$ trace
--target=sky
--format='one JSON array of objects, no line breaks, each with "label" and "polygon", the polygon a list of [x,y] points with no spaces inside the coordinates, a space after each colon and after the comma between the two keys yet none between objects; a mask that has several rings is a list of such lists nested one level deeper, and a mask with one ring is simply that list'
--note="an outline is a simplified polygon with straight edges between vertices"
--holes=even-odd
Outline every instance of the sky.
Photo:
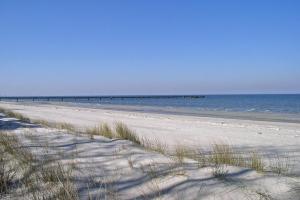
[{"label": "sky", "polygon": [[253,0],[249,1],[239,0],[194,0],[181,1],[171,0],[96,0],[35,0],[0,0],[0,96],[69,95],[105,95],[178,94],[240,94],[273,93],[300,93],[300,0]]}]

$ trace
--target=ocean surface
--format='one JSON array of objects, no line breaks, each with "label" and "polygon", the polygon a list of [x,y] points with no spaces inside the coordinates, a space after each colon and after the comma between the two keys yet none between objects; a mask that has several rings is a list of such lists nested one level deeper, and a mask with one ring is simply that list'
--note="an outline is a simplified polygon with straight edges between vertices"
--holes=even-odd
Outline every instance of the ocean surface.
[{"label": "ocean surface", "polygon": [[[272,95],[207,95],[203,98],[186,98],[183,96],[143,96],[115,97],[93,98],[87,98],[81,97],[76,99],[74,98],[68,98],[63,100],[63,102],[59,99],[50,99],[50,102],[45,101],[45,99],[35,100],[37,102],[66,104],[74,106],[79,106],[97,108],[105,108],[123,110],[145,111],[160,112],[169,112],[182,114],[186,113],[195,115],[198,114],[215,115],[215,114],[241,116],[256,116],[263,118],[272,116],[274,118],[286,119],[299,121],[300,117],[300,94],[285,94],[283,95],[276,94]],[[30,102],[30,98],[24,101]]]},{"label": "ocean surface", "polygon": [[82,100],[82,103],[104,104],[121,105],[146,106],[164,107],[177,108],[190,108],[198,110],[210,111],[245,112],[279,113],[300,114],[300,95],[208,95],[203,98],[182,98],[178,97],[170,98],[119,98],[104,99],[99,101],[92,101]]}]

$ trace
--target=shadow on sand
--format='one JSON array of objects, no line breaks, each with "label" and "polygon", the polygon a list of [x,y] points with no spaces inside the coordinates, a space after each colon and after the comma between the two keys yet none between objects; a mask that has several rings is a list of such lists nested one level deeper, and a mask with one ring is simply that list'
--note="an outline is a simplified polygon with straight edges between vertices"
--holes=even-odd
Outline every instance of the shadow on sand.
[{"label": "shadow on sand", "polygon": [[[46,133],[33,129],[42,127],[38,125],[29,123],[24,123],[12,118],[6,118],[2,114],[0,117],[0,130],[5,131],[12,131],[24,128],[32,128],[33,131],[27,137],[25,132],[21,135],[22,147],[36,154],[38,160],[44,160],[41,162],[37,162],[31,170],[27,171],[23,178],[28,177],[36,171],[46,165],[57,162],[62,162],[66,165],[76,162],[75,175],[72,180],[77,187],[79,196],[85,198],[89,195],[91,199],[102,198],[109,198],[107,192],[114,192],[120,199],[124,195],[130,194],[127,199],[155,199],[165,196],[168,198],[179,198],[182,194],[186,199],[199,198],[203,198],[208,196],[217,194],[218,189],[222,188],[222,194],[225,191],[243,190],[244,185],[249,185],[254,184],[260,177],[244,179],[244,176],[254,171],[242,168],[236,171],[227,173],[225,178],[217,178],[212,175],[208,176],[204,173],[200,176],[187,176],[188,173],[198,173],[206,172],[207,168],[200,168],[196,163],[192,163],[181,165],[173,161],[170,163],[165,162],[166,158],[162,159],[162,155],[152,152],[145,151],[130,142],[122,140],[111,140],[99,136],[92,140],[87,136],[81,136],[67,133],[56,129]],[[166,185],[159,184],[151,188],[157,180],[166,181],[175,179]],[[143,163],[142,162],[152,160],[155,167]],[[130,167],[128,163],[130,158],[132,158],[133,165]]]}]

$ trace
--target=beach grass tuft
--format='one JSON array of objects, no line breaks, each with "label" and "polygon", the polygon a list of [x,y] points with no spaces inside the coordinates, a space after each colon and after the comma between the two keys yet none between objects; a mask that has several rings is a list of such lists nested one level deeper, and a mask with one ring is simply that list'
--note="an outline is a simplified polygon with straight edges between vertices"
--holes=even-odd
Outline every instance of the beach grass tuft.
[{"label": "beach grass tuft", "polygon": [[229,145],[225,144],[213,144],[212,146],[211,159],[210,157],[211,162],[215,164],[215,165],[226,164],[232,165],[235,164],[235,157],[232,149]]},{"label": "beach grass tuft", "polygon": [[78,193],[76,188],[72,182],[72,171],[65,168],[58,160],[56,164],[51,164],[55,160],[41,159],[43,160],[32,159],[35,157],[28,151],[23,148],[17,136],[4,132],[0,132],[0,196],[3,194],[10,194],[15,191],[20,189],[21,190],[26,191],[26,196],[30,199],[62,199],[66,200],[79,199]]},{"label": "beach grass tuft", "polygon": [[106,137],[111,139],[114,138],[114,134],[112,130],[108,125],[109,124],[104,123],[104,124],[99,125],[92,128],[88,128],[86,129],[86,133],[92,137],[95,135],[98,135]]},{"label": "beach grass tuft", "polygon": [[21,146],[17,137],[13,135],[6,132],[1,132],[0,130],[0,194],[4,193],[8,193],[12,187],[14,187],[13,183],[15,183],[15,180],[21,168],[22,168],[29,163],[33,161],[32,157],[33,157],[30,153],[20,148]]},{"label": "beach grass tuft", "polygon": [[277,154],[273,160],[272,160],[270,164],[270,168],[271,172],[275,173],[279,175],[289,175],[292,170],[292,166],[291,159],[290,160],[289,156],[285,155],[280,156]]},{"label": "beach grass tuft", "polygon": [[213,168],[213,169],[212,173],[215,178],[221,179],[225,179],[228,174],[227,165],[221,164],[217,164],[219,165],[215,165]]},{"label": "beach grass tuft", "polygon": [[176,161],[180,164],[183,164],[185,158],[189,157],[190,154],[188,153],[190,152],[188,148],[185,147],[187,146],[179,145],[179,144],[175,146],[174,151],[174,157]]},{"label": "beach grass tuft", "polygon": [[19,113],[15,112],[12,111],[7,109],[1,108],[0,107],[0,112],[7,116],[8,117],[15,118],[19,120],[24,122],[29,123],[31,122],[29,118]]},{"label": "beach grass tuft", "polygon": [[249,167],[253,169],[254,169],[259,172],[263,172],[265,168],[265,165],[261,156],[255,152],[254,151],[251,155],[250,159],[250,163]]},{"label": "beach grass tuft", "polygon": [[156,139],[151,139],[144,137],[142,137],[141,140],[141,146],[142,146],[147,150],[154,151],[164,155],[167,155],[168,151],[168,146],[164,143],[155,138]]},{"label": "beach grass tuft", "polygon": [[117,137],[119,137],[119,138],[131,141],[136,144],[140,145],[141,144],[141,140],[140,139],[136,134],[135,132],[131,130],[124,124],[120,122],[117,122],[116,125],[115,129],[116,131]]},{"label": "beach grass tuft", "polygon": [[247,167],[247,163],[245,157],[245,156],[243,153],[235,151],[231,146],[227,144],[222,143],[220,144],[213,144],[212,147],[212,151],[209,156],[209,162],[213,163],[215,165],[225,164],[234,166]]},{"label": "beach grass tuft", "polygon": [[0,197],[1,195],[1,194],[6,193],[8,192],[10,187],[12,184],[16,174],[16,170],[13,166],[8,163],[6,159],[7,159],[3,153],[1,153],[0,158]]},{"label": "beach grass tuft", "polygon": [[69,170],[65,170],[62,165],[61,163],[57,162],[57,163],[49,165],[50,166],[44,165],[43,164],[40,170],[42,181],[46,183],[48,182],[53,183],[57,183],[61,182],[67,178],[65,177],[70,177],[71,172],[69,168]]},{"label": "beach grass tuft", "polygon": [[59,129],[65,129],[70,131],[74,131],[75,129],[75,128],[72,124],[66,123],[57,123],[55,127]]}]

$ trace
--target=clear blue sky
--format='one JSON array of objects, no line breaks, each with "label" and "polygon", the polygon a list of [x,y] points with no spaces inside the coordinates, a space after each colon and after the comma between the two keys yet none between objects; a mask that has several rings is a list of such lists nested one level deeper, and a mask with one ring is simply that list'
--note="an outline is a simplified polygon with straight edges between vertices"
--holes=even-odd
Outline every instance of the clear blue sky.
[{"label": "clear blue sky", "polygon": [[300,0],[281,0],[218,1],[212,0],[179,1],[171,0],[118,0],[97,1],[85,0],[42,0],[30,1],[0,0],[0,95],[75,95],[160,94],[207,94],[242,93],[300,93]]}]

